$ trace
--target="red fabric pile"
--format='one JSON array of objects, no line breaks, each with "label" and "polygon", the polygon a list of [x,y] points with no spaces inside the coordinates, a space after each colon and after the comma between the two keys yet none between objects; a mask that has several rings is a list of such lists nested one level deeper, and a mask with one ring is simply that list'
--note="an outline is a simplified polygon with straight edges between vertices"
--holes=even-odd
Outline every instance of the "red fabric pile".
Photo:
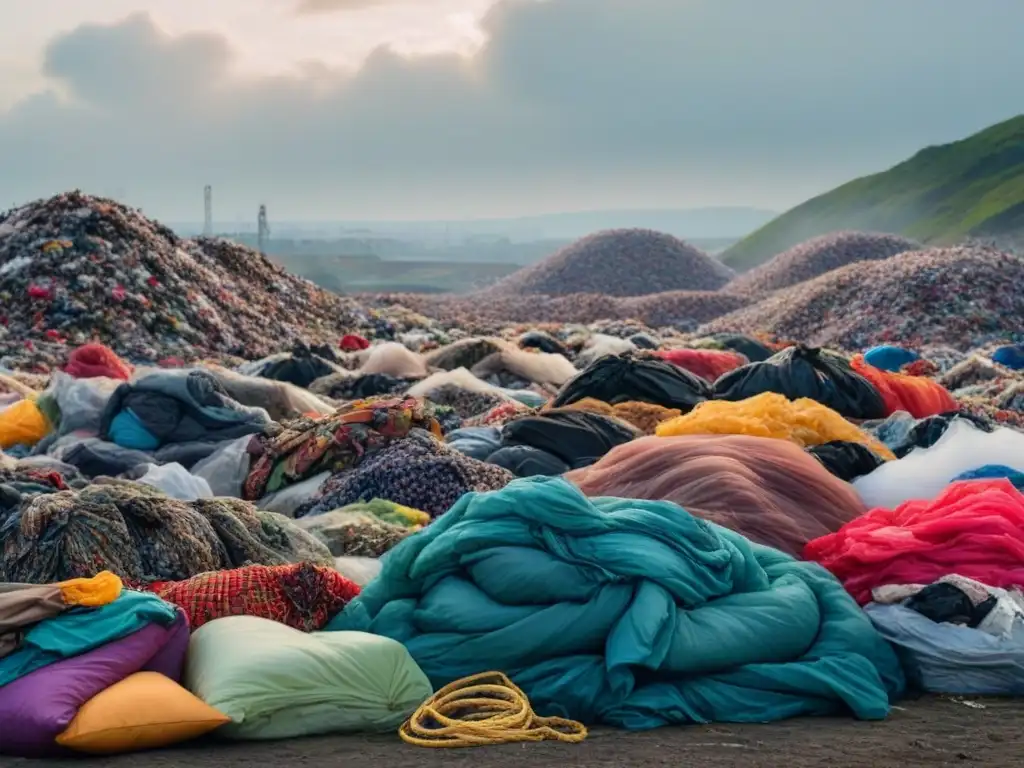
[{"label": "red fabric pile", "polygon": [[852,358],[851,365],[854,370],[869,381],[880,393],[885,403],[888,416],[897,411],[906,411],[916,418],[921,418],[959,410],[958,404],[951,394],[940,384],[932,379],[900,373],[892,373],[873,367],[865,361],[861,353]]},{"label": "red fabric pile", "polygon": [[77,348],[70,354],[69,361],[64,370],[75,379],[105,377],[124,380],[130,380],[132,373],[132,367],[122,360],[107,346],[97,343],[90,343]]},{"label": "red fabric pile", "polygon": [[723,350],[695,349],[667,349],[654,352],[656,356],[670,363],[686,370],[712,383],[725,374],[749,362],[745,356],[736,352]]},{"label": "red fabric pile", "polygon": [[183,581],[155,582],[145,588],[165,600],[182,608],[187,614],[192,631],[208,622],[222,617],[244,615],[270,619],[305,632],[318,631],[360,592],[359,586],[332,569],[307,563],[274,566],[255,565],[229,570],[204,573]]},{"label": "red fabric pile", "polygon": [[948,574],[958,574],[992,586],[1006,588],[1024,584],[1024,496],[1007,479],[963,481],[951,484],[936,500],[910,500],[893,510],[875,509],[846,524],[836,532],[810,541],[804,549],[804,558],[817,562],[833,573],[861,605],[871,602],[871,589],[888,584],[928,584]]},{"label": "red fabric pile", "polygon": [[370,345],[369,341],[363,337],[356,334],[347,334],[339,341],[339,346],[343,351],[350,352],[358,351],[367,349]]}]

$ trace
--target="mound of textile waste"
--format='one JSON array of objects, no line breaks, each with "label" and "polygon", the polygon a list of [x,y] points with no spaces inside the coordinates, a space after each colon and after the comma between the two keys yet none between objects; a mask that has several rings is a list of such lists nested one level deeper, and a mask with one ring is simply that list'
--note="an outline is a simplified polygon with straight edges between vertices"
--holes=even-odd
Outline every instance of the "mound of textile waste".
[{"label": "mound of textile waste", "polygon": [[202,573],[182,581],[156,582],[146,585],[145,589],[184,610],[192,632],[211,621],[228,616],[243,615],[266,618],[306,632],[319,630],[345,606],[360,591],[356,585],[331,568],[305,562],[278,566],[252,565],[234,569]]},{"label": "mound of textile waste", "polygon": [[16,511],[9,513],[0,525],[0,581],[46,583],[93,575],[103,569],[136,583],[186,579],[208,571],[226,570],[251,564],[278,565],[306,561],[330,566],[333,560],[327,546],[283,516],[259,510],[247,502],[230,498],[201,499],[191,502],[176,500],[147,485],[117,480],[92,484],[78,491],[70,490],[28,497]]},{"label": "mound of textile waste", "polygon": [[662,291],[685,290],[718,290],[734,276],[732,270],[705,253],[670,235],[650,230],[634,229],[601,231],[579,239],[538,264],[516,272],[488,289],[487,293],[520,295],[527,294],[561,295],[580,293],[593,293],[611,296],[638,296]]},{"label": "mound of textile waste", "polygon": [[736,352],[725,350],[703,349],[668,349],[655,351],[654,355],[712,383],[725,374],[751,362],[744,356]]},{"label": "mound of textile waste", "polygon": [[[92,578],[59,583],[25,584],[0,584],[0,679],[0,720],[3,724],[0,754],[28,757],[60,757],[79,751],[116,751],[168,745],[188,737],[165,726],[161,739],[146,733],[146,720],[173,721],[182,713],[177,705],[182,698],[201,710],[202,721],[192,723],[192,737],[210,731],[227,721],[222,715],[205,707],[179,685],[189,638],[187,617],[172,605],[152,595],[124,590],[118,577],[105,571]],[[95,710],[104,710],[103,699],[120,689],[126,699],[115,703],[120,727],[129,733],[121,738],[122,750],[115,749],[95,728]],[[161,694],[157,701],[134,687],[139,678],[153,678]],[[112,713],[98,715],[109,726]]]},{"label": "mound of textile waste", "polygon": [[318,515],[367,499],[381,499],[428,513],[433,518],[442,515],[466,493],[501,489],[515,477],[507,469],[465,456],[439,440],[426,430],[411,430],[404,439],[393,442],[363,460],[354,468],[331,475],[323,484],[315,497],[297,510],[296,517]]},{"label": "mound of textile waste", "polygon": [[728,290],[736,292],[764,293],[788,287],[809,280],[836,269],[860,262],[884,260],[901,253],[919,250],[923,247],[918,242],[893,234],[851,231],[839,231],[803,242],[777,255],[765,263],[736,277],[728,286]]},{"label": "mound of textile waste", "polygon": [[939,383],[925,377],[907,375],[896,372],[883,371],[867,363],[863,355],[855,355],[850,362],[852,370],[867,379],[881,395],[885,404],[886,416],[901,411],[908,413],[915,418],[924,418],[958,410],[959,406],[951,394]]},{"label": "mound of textile waste", "polygon": [[300,518],[296,522],[299,527],[308,531],[323,541],[335,557],[358,557],[379,558],[406,537],[430,522],[430,514],[381,499],[373,499],[367,502],[359,502],[324,513]]},{"label": "mound of textile waste", "polygon": [[639,430],[618,418],[571,408],[559,409],[544,410],[536,415],[520,417],[506,424],[501,432],[500,447],[486,459],[490,463],[504,467],[519,477],[537,475],[559,475],[571,469],[592,464],[616,446],[630,442],[639,436]]},{"label": "mound of textile waste", "polygon": [[553,407],[566,406],[585,398],[593,398],[613,405],[626,402],[645,402],[686,412],[711,396],[711,389],[704,380],[670,363],[653,359],[642,359],[626,354],[604,356],[567,382],[550,402]]},{"label": "mound of textile waste", "polygon": [[1018,696],[1024,691],[1024,596],[1018,586],[1011,590],[1000,589],[952,573],[928,584],[887,585],[873,590],[873,601],[864,608],[877,628],[899,651],[909,678],[922,690],[948,694]]},{"label": "mound of textile waste", "polygon": [[965,576],[995,587],[1011,588],[1024,583],[1024,496],[1006,479],[960,481],[950,484],[934,499],[911,499],[891,509],[879,507],[848,523],[837,531],[808,543],[804,553],[806,558],[820,563],[841,580],[848,591],[862,604],[869,602],[873,588],[890,584],[927,584],[949,574]]},{"label": "mound of textile waste", "polygon": [[563,407],[563,410],[574,409],[608,416],[630,424],[644,434],[653,434],[660,423],[681,415],[681,411],[650,403],[632,401],[628,401],[611,405],[603,401],[592,398],[583,398]]},{"label": "mound of textile waste", "polygon": [[867,510],[856,493],[848,484],[832,476],[811,456],[796,445],[763,438],[739,435],[731,436],[689,436],[666,438],[648,437],[617,447],[592,466],[565,475],[589,497],[611,496],[674,502],[696,517],[714,522],[757,542],[799,557],[808,541],[837,530]]},{"label": "mound of textile waste", "polygon": [[440,438],[441,430],[432,407],[419,398],[393,398],[352,401],[329,416],[317,419],[304,418],[285,424],[275,436],[261,435],[249,444],[247,451],[253,460],[241,491],[242,498],[253,500],[322,473],[335,473],[354,466],[393,441],[407,435],[414,428],[426,429]]},{"label": "mound of textile waste", "polygon": [[689,413],[663,422],[657,427],[656,434],[661,437],[710,434],[735,434],[789,440],[804,448],[812,447],[835,441],[844,441],[862,444],[883,459],[892,459],[896,456],[883,444],[858,428],[835,411],[809,398],[790,400],[780,394],[766,392],[740,401],[715,400],[702,403]]},{"label": "mound of textile waste", "polygon": [[605,498],[589,500],[564,479],[522,479],[495,493],[466,495],[443,517],[390,552],[380,573],[327,629],[368,631],[400,640],[436,688],[481,670],[502,669],[526,692],[538,712],[635,729],[690,722],[765,722],[803,714],[851,713],[866,720],[884,717],[905,683],[896,656],[831,575],[692,515],[672,503]]},{"label": "mound of textile waste", "polygon": [[[345,330],[371,325],[373,319],[353,302],[321,290],[308,281],[291,276],[256,251],[226,241],[181,239],[167,228],[114,201],[74,192],[27,204],[0,215],[0,298],[5,306],[0,344],[0,357],[6,365],[56,367],[67,354],[66,344],[81,345],[100,336],[119,356],[154,361],[170,355],[191,359],[208,354],[241,354],[257,358],[271,352],[273,346],[311,339],[334,342]],[[274,318],[274,334],[266,334],[267,317]]]},{"label": "mound of textile waste", "polygon": [[767,392],[775,392],[793,400],[808,398],[828,407],[845,417],[860,419],[884,418],[887,414],[885,401],[870,381],[853,369],[845,358],[827,350],[797,345],[781,351],[767,360],[742,366],[724,375],[714,383],[714,397],[721,400],[738,401]]},{"label": "mound of textile waste", "polygon": [[1024,258],[994,249],[976,246],[958,246],[903,253],[885,260],[852,264],[775,293],[756,304],[718,318],[701,327],[701,334],[723,331],[750,333],[767,332],[813,345],[855,350],[891,342],[917,347],[927,344],[944,344],[963,351],[994,341],[1017,340],[1020,331],[1019,319],[1024,313],[1024,295],[1015,288],[1024,280]]}]

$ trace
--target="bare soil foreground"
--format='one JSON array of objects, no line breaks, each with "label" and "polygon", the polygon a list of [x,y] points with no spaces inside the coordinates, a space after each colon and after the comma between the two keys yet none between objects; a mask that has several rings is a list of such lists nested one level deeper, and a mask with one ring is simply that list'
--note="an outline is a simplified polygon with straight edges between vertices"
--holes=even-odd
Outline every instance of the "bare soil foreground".
[{"label": "bare soil foreground", "polygon": [[436,767],[539,768],[622,768],[698,766],[702,768],[821,768],[980,766],[1024,767],[1024,700],[967,699],[930,697],[903,702],[885,723],[867,723],[844,719],[802,719],[767,725],[725,725],[673,728],[641,733],[628,733],[607,729],[596,729],[582,745],[543,743],[467,749],[429,749],[407,746],[396,736],[328,737],[265,743],[230,744],[198,742],[176,749],[112,758],[65,761],[0,759],[0,768],[39,766],[75,766],[79,768],[168,768],[187,765],[196,768],[277,768],[326,766],[356,768],[430,768]]}]

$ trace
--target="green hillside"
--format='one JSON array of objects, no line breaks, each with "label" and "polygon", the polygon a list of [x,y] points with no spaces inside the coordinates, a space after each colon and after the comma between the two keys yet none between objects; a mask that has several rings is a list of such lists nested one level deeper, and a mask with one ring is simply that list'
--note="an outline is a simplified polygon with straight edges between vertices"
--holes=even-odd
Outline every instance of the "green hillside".
[{"label": "green hillside", "polygon": [[993,126],[960,141],[924,149],[906,161],[882,173],[859,178],[793,208],[723,252],[720,259],[738,271],[752,268],[801,241],[837,230],[875,231],[901,234],[927,243],[944,244],[968,236],[992,235],[1024,227],[1024,114]]}]

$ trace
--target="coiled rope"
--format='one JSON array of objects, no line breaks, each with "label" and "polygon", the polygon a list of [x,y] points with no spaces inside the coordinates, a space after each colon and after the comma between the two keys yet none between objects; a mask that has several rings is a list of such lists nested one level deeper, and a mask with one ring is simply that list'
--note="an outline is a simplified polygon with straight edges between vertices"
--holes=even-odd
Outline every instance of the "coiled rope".
[{"label": "coiled rope", "polygon": [[586,737],[587,729],[582,723],[558,717],[541,717],[535,714],[526,695],[504,673],[486,672],[461,679],[445,686],[418,708],[398,731],[404,741],[417,746],[453,748],[551,740],[580,744]]}]

